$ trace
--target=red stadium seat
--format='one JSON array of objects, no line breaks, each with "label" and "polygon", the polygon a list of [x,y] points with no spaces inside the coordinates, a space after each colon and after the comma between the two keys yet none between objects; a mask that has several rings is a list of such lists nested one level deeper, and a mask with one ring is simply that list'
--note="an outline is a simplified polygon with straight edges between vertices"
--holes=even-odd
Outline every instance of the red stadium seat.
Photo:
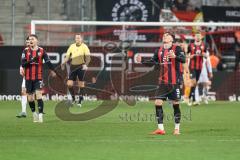
[{"label": "red stadium seat", "polygon": [[0,33],[0,46],[3,46],[4,43],[2,35]]}]

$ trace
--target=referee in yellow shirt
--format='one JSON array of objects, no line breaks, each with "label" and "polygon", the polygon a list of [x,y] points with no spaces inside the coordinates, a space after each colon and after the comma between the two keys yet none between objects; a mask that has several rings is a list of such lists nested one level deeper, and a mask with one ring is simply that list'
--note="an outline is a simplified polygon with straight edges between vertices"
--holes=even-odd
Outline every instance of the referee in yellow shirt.
[{"label": "referee in yellow shirt", "polygon": [[67,62],[68,63],[70,64],[70,71],[67,83],[68,88],[72,98],[74,104],[76,102],[75,97],[74,89],[73,86],[75,80],[76,82],[78,77],[78,85],[80,89],[79,94],[78,92],[79,98],[79,102],[78,100],[77,105],[81,107],[81,103],[83,99],[85,83],[84,82],[84,77],[85,71],[89,68],[87,67],[90,62],[90,51],[87,45],[83,43],[83,38],[81,34],[76,34],[75,37],[75,43],[71,44],[68,49],[67,52],[66,57],[62,65],[62,67],[63,69]]}]

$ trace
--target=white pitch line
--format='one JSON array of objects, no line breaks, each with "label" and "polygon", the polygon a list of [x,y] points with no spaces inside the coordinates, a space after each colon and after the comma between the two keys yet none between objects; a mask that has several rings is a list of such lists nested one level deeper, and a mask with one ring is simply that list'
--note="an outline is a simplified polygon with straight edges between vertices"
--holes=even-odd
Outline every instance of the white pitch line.
[{"label": "white pitch line", "polygon": [[[55,140],[48,140],[49,142],[53,141],[51,142],[70,143],[68,142],[76,143],[84,143],[88,142],[99,143],[134,143],[151,142],[161,142],[178,143],[190,143],[188,142],[195,143],[201,142],[205,141],[201,139],[201,140],[192,139],[184,140],[180,140],[172,139],[174,140],[168,139],[160,139],[136,140],[82,140],[78,139],[68,140],[59,140],[53,139]],[[19,142],[23,143],[34,142],[40,141],[36,139],[34,140],[24,139],[20,139],[18,140],[0,140],[0,142]],[[209,142],[240,142],[240,139],[218,139],[216,140],[206,140]],[[157,135],[156,137],[153,138],[157,138]]]}]

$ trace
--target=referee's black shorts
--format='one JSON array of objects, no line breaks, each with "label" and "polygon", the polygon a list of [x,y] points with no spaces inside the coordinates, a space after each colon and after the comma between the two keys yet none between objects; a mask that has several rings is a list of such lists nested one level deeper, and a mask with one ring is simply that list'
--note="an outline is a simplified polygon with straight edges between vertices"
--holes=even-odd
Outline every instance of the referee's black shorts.
[{"label": "referee's black shorts", "polygon": [[83,81],[85,73],[85,70],[82,70],[82,65],[71,65],[70,67],[70,71],[68,80],[76,81],[78,77],[79,82],[80,81]]},{"label": "referee's black shorts", "polygon": [[43,85],[42,80],[26,80],[26,85],[25,83],[26,87],[26,93],[31,94],[35,93],[36,90],[41,90]]}]

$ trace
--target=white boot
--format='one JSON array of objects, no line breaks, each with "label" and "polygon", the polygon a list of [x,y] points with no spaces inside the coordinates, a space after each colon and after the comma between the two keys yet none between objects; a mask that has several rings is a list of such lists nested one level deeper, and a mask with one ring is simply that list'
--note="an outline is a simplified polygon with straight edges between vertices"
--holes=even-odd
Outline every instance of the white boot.
[{"label": "white boot", "polygon": [[33,112],[33,122],[38,122],[39,121],[39,117],[37,113],[35,112]]},{"label": "white boot", "polygon": [[41,113],[39,113],[39,121],[37,122],[42,123],[43,123],[43,114]]}]

